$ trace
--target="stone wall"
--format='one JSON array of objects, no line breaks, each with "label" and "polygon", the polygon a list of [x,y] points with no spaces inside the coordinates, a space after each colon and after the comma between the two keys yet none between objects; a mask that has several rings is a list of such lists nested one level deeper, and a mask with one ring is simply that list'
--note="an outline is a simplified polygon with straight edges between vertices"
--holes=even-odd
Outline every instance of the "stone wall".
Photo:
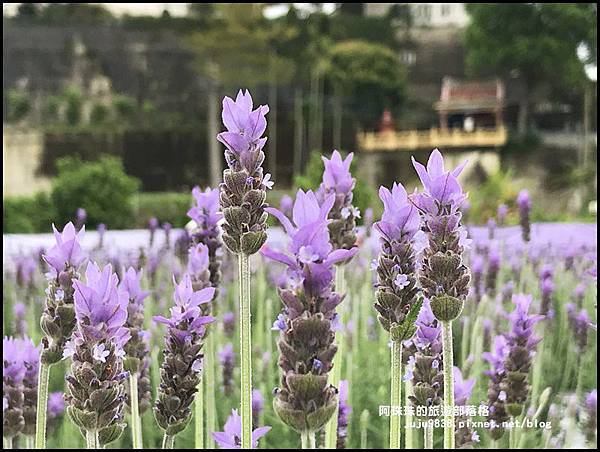
[{"label": "stone wall", "polygon": [[40,174],[40,165],[44,148],[43,143],[43,134],[39,131],[15,127],[3,126],[3,197],[10,196],[26,196],[48,189],[50,185],[49,178]]}]

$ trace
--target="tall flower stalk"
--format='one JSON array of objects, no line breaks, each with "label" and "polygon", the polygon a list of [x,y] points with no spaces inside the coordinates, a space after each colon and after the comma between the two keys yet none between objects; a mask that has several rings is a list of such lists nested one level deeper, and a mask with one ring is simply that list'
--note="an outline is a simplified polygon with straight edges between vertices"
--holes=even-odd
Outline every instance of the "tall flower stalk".
[{"label": "tall flower stalk", "polygon": [[191,406],[200,381],[200,374],[202,370],[202,353],[203,341],[206,330],[206,325],[214,321],[213,317],[202,315],[202,305],[210,302],[214,296],[215,288],[209,287],[195,292],[190,275],[186,273],[179,284],[175,283],[174,300],[175,304],[170,310],[170,318],[155,315],[154,320],[169,326],[165,338],[164,359],[161,367],[159,388],[156,403],[154,409],[155,418],[160,428],[164,431],[163,448],[173,448],[175,436],[186,428],[192,417]]},{"label": "tall flower stalk", "polygon": [[[384,329],[389,333],[392,344],[391,351],[391,407],[402,407],[401,385],[402,381],[402,343],[412,337],[417,329],[415,325],[422,303],[418,296],[419,292],[417,281],[414,239],[420,225],[418,210],[409,201],[406,191],[402,185],[394,183],[391,191],[385,187],[380,188],[379,195],[384,207],[382,219],[373,226],[379,232],[381,249],[377,265],[377,289],[375,307],[378,313],[378,319]],[[390,419],[390,449],[400,449],[400,434],[401,424],[399,415],[392,415]]]},{"label": "tall flower stalk", "polygon": [[[356,219],[361,217],[358,209],[352,205],[353,195],[353,189],[355,185],[355,179],[351,177],[350,168],[353,156],[351,152],[344,160],[338,151],[334,151],[331,158],[322,157],[324,165],[323,181],[319,188],[317,195],[322,203],[328,196],[333,195],[335,201],[328,215],[330,221],[328,225],[330,241],[334,250],[341,249],[350,249],[354,247],[356,242]],[[325,429],[325,447],[331,449],[335,448],[337,438],[338,416],[339,411],[337,408]],[[338,389],[340,383],[342,363],[345,354],[340,350],[335,356],[330,383]],[[335,291],[343,295],[346,291],[345,268],[346,262],[341,262],[336,266],[335,277]],[[339,341],[338,347],[343,346],[343,341]]]},{"label": "tall flower stalk", "polygon": [[[206,188],[203,192],[199,187],[194,187],[192,193],[195,203],[187,214],[194,222],[194,226],[191,231],[192,243],[196,245],[202,244],[208,252],[208,283],[203,287],[210,285],[218,290],[221,274],[220,269],[221,265],[222,245],[221,230],[219,225],[223,216],[220,211],[219,196],[219,189]],[[214,431],[216,427],[216,405],[214,388],[215,384],[215,350],[214,337],[207,331],[203,378],[205,395],[197,399],[197,405],[204,399],[204,410],[206,414],[207,431]],[[197,413],[196,428],[204,428],[200,421],[200,407],[196,406]],[[205,313],[215,312],[214,305],[210,303],[205,305]],[[209,449],[213,447],[213,438],[207,435],[206,445]],[[196,448],[204,447],[200,440],[199,431],[196,435]]]},{"label": "tall flower stalk", "polygon": [[445,171],[442,154],[436,149],[430,155],[426,168],[413,159],[413,163],[425,190],[414,196],[414,201],[423,218],[423,230],[427,236],[429,244],[424,252],[420,280],[424,295],[429,299],[434,316],[441,321],[444,371],[444,448],[452,450],[455,446],[454,421],[453,341],[452,334],[452,321],[460,315],[467,295],[470,277],[468,269],[461,258],[467,242],[467,232],[461,225],[461,207],[466,197],[457,178],[465,166],[466,161],[452,171]]},{"label": "tall flower stalk", "polygon": [[[143,405],[139,397],[140,387],[148,386],[149,380],[148,370],[149,366],[149,355],[147,333],[143,330],[144,316],[144,309],[143,302],[151,293],[141,290],[141,272],[136,272],[134,268],[130,267],[125,274],[120,287],[128,293],[128,314],[125,326],[129,331],[130,339],[124,347],[126,355],[124,362],[124,369],[129,372],[128,403],[131,413],[131,425],[133,448],[138,450],[143,446],[141,423],[142,408],[146,408],[149,404],[147,399]],[[150,397],[149,391],[143,394],[144,399]]]},{"label": "tall flower stalk", "polygon": [[263,175],[262,165],[265,158],[263,150],[267,138],[262,136],[266,129],[267,122],[265,116],[269,110],[268,106],[260,106],[254,110],[251,94],[240,90],[235,100],[225,96],[223,103],[222,119],[227,131],[220,133],[216,138],[226,146],[225,157],[228,168],[224,170],[223,181],[220,185],[220,202],[224,217],[223,230],[223,240],[227,247],[238,256],[241,369],[241,394],[242,448],[251,448],[251,419],[252,415],[251,402],[252,394],[250,283],[249,257],[260,249],[267,239],[266,190],[272,187],[273,183],[270,179],[270,174]]},{"label": "tall flower stalk", "polygon": [[71,419],[85,436],[88,448],[97,449],[117,439],[125,428],[123,420],[126,396],[125,391],[125,383],[128,373],[124,371],[123,364],[125,354],[124,347],[130,337],[130,332],[125,326],[128,314],[128,293],[118,286],[118,276],[113,272],[110,263],[101,270],[95,263],[89,262],[85,274],[85,281],[74,280],[74,296],[77,327],[65,350],[65,357],[72,357],[71,373],[66,377],[68,390],[65,397],[68,404],[67,411]]},{"label": "tall flower stalk", "polygon": [[337,348],[334,342],[333,322],[336,316],[335,309],[344,296],[333,291],[334,265],[350,258],[356,253],[357,248],[333,250],[330,241],[327,218],[335,200],[333,195],[329,195],[321,205],[313,192],[299,190],[294,204],[292,221],[277,209],[267,208],[268,212],[278,219],[291,239],[289,247],[290,255],[266,248],[261,251],[263,255],[287,266],[288,282],[285,287],[279,287],[278,291],[284,306],[283,314],[278,320],[280,335],[278,345],[280,352],[279,365],[282,371],[281,387],[275,390],[274,410],[282,421],[300,434],[303,448],[315,448],[315,433],[326,425],[331,418],[338,405],[337,389],[329,383],[328,375],[332,370],[334,358]]},{"label": "tall flower stalk", "polygon": [[46,440],[46,433],[48,393],[48,386],[50,367],[62,359],[65,345],[71,337],[76,323],[76,319],[73,295],[74,294],[73,279],[78,278],[78,269],[84,261],[85,257],[79,243],[85,231],[85,226],[78,231],[72,223],[68,223],[60,233],[53,225],[55,245],[42,257],[49,266],[49,271],[46,275],[48,283],[44,308],[40,323],[43,334],[38,383],[35,447],[39,449],[45,448]]}]

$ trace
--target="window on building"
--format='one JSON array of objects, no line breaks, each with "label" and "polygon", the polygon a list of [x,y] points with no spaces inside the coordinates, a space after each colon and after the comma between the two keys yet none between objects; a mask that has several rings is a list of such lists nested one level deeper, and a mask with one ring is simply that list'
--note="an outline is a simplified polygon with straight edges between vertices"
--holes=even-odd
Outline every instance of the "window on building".
[{"label": "window on building", "polygon": [[416,53],[414,50],[406,49],[405,49],[400,52],[400,59],[402,63],[408,66],[414,65],[416,62]]}]

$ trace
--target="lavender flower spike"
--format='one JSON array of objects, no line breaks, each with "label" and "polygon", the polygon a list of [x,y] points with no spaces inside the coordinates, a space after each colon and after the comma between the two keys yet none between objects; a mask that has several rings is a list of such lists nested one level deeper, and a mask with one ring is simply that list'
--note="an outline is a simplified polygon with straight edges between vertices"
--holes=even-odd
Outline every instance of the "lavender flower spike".
[{"label": "lavender flower spike", "polygon": [[452,321],[458,317],[462,311],[465,299],[468,295],[470,276],[468,269],[462,260],[463,251],[468,242],[466,229],[461,226],[461,214],[460,209],[466,197],[457,178],[465,166],[466,161],[451,171],[445,171],[443,157],[438,150],[434,149],[429,158],[426,168],[413,159],[413,164],[424,187],[424,192],[414,195],[414,201],[421,213],[423,220],[423,229],[427,236],[430,245],[424,250],[420,281],[424,295],[429,299],[433,313],[442,324],[442,333],[444,372],[444,447],[452,449],[455,443],[454,420],[453,358]]},{"label": "lavender flower spike", "polygon": [[500,388],[506,395],[505,401],[507,412],[514,417],[521,415],[524,404],[529,394],[528,376],[537,345],[541,339],[536,337],[533,330],[537,322],[545,317],[541,315],[532,315],[528,313],[532,300],[531,295],[513,295],[513,300],[516,308],[510,313],[509,318],[511,325],[511,332],[506,336],[509,351],[504,361],[505,377],[500,384]]},{"label": "lavender flower spike", "polygon": [[328,377],[337,348],[334,344],[334,333],[332,327],[336,307],[344,297],[333,291],[333,267],[336,263],[351,258],[358,249],[347,250],[341,249],[333,250],[330,242],[327,217],[335,201],[333,195],[328,196],[321,206],[314,193],[299,190],[293,207],[293,223],[278,209],[268,208],[268,212],[278,218],[292,240],[289,246],[291,256],[265,247],[261,252],[264,256],[287,265],[288,279],[295,282],[288,288],[279,288],[279,294],[284,304],[285,328],[280,332],[279,346],[280,354],[279,365],[282,370],[282,388],[275,390],[274,409],[283,422],[302,434],[303,442],[314,441],[314,433],[328,422],[337,406],[336,388],[328,384]]},{"label": "lavender flower spike", "polygon": [[95,263],[89,262],[85,275],[86,281],[73,280],[75,291],[74,295],[77,327],[65,350],[65,357],[72,357],[71,373],[66,377],[68,390],[65,398],[68,404],[67,412],[72,420],[86,435],[89,447],[99,448],[117,439],[121,434],[125,426],[123,422],[125,401],[125,379],[127,375],[123,368],[124,347],[130,337],[129,330],[125,326],[128,315],[128,293],[118,286],[118,276],[113,272],[110,263],[101,270]]},{"label": "lavender flower spike", "polygon": [[530,222],[531,202],[529,194],[527,190],[521,190],[518,195],[517,200],[517,204],[519,209],[520,223],[522,231],[522,237],[525,242],[529,242],[530,238],[530,234],[531,226]]},{"label": "lavender flower spike", "polygon": [[[476,431],[474,431],[470,424],[466,415],[456,417],[455,422],[455,439],[457,448],[464,448],[470,446],[475,442],[479,442],[479,437]],[[463,379],[462,372],[458,367],[453,367],[455,385],[454,389],[455,403],[458,406],[465,406],[468,402],[475,384],[475,379],[473,378],[466,380]]]},{"label": "lavender flower spike", "polygon": [[72,279],[79,277],[77,271],[86,258],[79,243],[85,231],[85,226],[78,233],[72,223],[68,223],[61,233],[53,226],[56,243],[43,257],[50,267],[50,271],[46,275],[50,283],[46,291],[46,298],[44,310],[41,319],[41,327],[46,336],[42,339],[42,362],[46,364],[53,364],[61,360],[66,341],[70,338],[75,326],[75,314],[73,297],[74,291]]},{"label": "lavender flower spike", "polygon": [[[37,377],[37,366],[39,358],[39,354],[32,342],[28,339],[4,337],[3,342],[3,437],[10,442],[20,433],[33,434],[29,429],[31,417],[31,404],[26,394],[31,390],[32,377]],[[37,359],[30,359],[37,354]],[[35,411],[32,417],[35,421]],[[38,378],[34,378],[36,385]],[[32,405],[35,407],[35,400]]]},{"label": "lavender flower spike", "polygon": [[213,317],[201,315],[201,305],[210,302],[214,296],[215,288],[209,287],[195,292],[189,274],[184,274],[182,281],[175,286],[174,299],[175,304],[170,310],[170,317],[154,316],[155,321],[167,325],[168,329],[165,339],[164,359],[161,368],[161,377],[154,412],[158,424],[165,432],[165,438],[170,440],[187,426],[191,418],[191,406],[200,380],[199,375],[202,369],[202,355],[201,351],[206,330],[206,325],[213,321]]},{"label": "lavender flower spike", "polygon": [[351,177],[350,166],[353,156],[352,152],[343,160],[339,152],[335,149],[330,160],[323,156],[324,167],[323,180],[319,190],[319,196],[324,198],[331,194],[335,194],[335,200],[334,205],[329,214],[329,218],[332,220],[329,224],[330,238],[334,249],[349,249],[355,246],[356,238],[356,224],[355,220],[360,217],[360,213],[358,209],[352,205],[353,193],[353,189],[355,185],[355,179]]},{"label": "lavender flower spike", "polygon": [[420,307],[417,298],[419,290],[417,284],[416,263],[414,249],[414,238],[419,229],[420,223],[419,213],[413,204],[408,201],[407,193],[401,184],[394,183],[391,191],[385,187],[380,188],[379,195],[384,205],[384,211],[381,220],[373,226],[380,234],[381,251],[378,259],[377,272],[378,280],[376,301],[374,306],[378,313],[378,319],[385,330],[391,333],[393,341],[405,341],[412,337],[416,329],[415,323]]},{"label": "lavender flower spike", "polygon": [[267,189],[271,188],[270,174],[263,175],[262,163],[266,157],[262,149],[268,139],[262,137],[267,125],[265,116],[269,110],[268,106],[260,106],[254,110],[251,94],[240,90],[235,100],[225,96],[223,103],[222,119],[227,131],[219,134],[216,138],[226,146],[225,157],[228,167],[223,174],[224,181],[220,186],[220,201],[225,221],[223,225],[223,240],[232,253],[255,254],[266,241],[267,215],[264,211]]},{"label": "lavender flower spike", "polygon": [[[241,449],[241,433],[242,427],[241,418],[238,414],[237,410],[233,409],[224,426],[224,432],[214,432],[211,434],[221,449]],[[255,428],[252,432],[252,437],[251,448],[258,448],[258,440],[265,435],[272,429],[269,426]]]},{"label": "lavender flower spike", "polygon": [[461,215],[460,208],[466,197],[457,179],[466,164],[466,161],[452,171],[445,171],[442,154],[436,148],[431,154],[427,165],[427,169],[413,159],[413,163],[424,187],[424,192],[414,195],[413,200],[421,213],[424,222],[423,229],[429,239],[429,247],[425,250],[420,280],[424,294],[430,301],[435,316],[441,321],[450,321],[460,316],[467,293],[470,277],[468,269],[462,261],[462,256],[467,240],[467,231],[460,225]]},{"label": "lavender flower spike", "polygon": [[215,189],[207,188],[202,192],[199,187],[193,187],[192,194],[196,204],[186,214],[193,220],[195,225],[191,230],[192,239],[195,244],[201,243],[208,247],[209,257],[210,280],[213,287],[217,287],[220,281],[221,251],[222,241],[220,224],[224,215],[220,212],[219,195],[219,189]]}]

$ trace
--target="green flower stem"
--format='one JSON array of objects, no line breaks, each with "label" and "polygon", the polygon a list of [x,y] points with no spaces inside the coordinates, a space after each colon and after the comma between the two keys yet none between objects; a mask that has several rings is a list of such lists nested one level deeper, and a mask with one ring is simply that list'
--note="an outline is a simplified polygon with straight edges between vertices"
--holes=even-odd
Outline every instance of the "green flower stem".
[{"label": "green flower stem", "polygon": [[[336,388],[339,388],[339,383],[341,379],[341,372],[344,343],[344,339],[338,335],[337,342],[338,348],[333,361],[333,367],[330,376],[329,383]],[[335,449],[337,441],[337,432],[339,409],[339,401],[335,410],[325,429],[325,443],[324,448],[329,449]],[[336,266],[335,279],[335,292],[341,294],[345,293],[346,287],[345,275],[344,274],[345,267],[341,265]]]},{"label": "green flower stem", "polygon": [[41,362],[39,367],[38,382],[37,410],[36,413],[36,426],[35,449],[46,449],[46,435],[47,413],[49,376],[50,366],[51,365]]},{"label": "green flower stem", "polygon": [[423,432],[424,430],[424,449],[433,449],[433,433],[434,429],[432,423],[430,426],[429,421],[424,424]]},{"label": "green flower stem", "polygon": [[251,435],[252,431],[252,411],[251,407],[252,391],[251,343],[251,328],[250,293],[251,289],[250,282],[249,256],[241,252],[238,256],[240,294],[239,295],[240,307],[239,311],[240,333],[241,373],[241,390],[240,394],[241,402],[241,420],[242,424],[241,439],[241,449],[250,449],[252,445]]},{"label": "green flower stem", "polygon": [[170,436],[165,432],[162,443],[162,449],[172,449],[174,448],[174,444],[175,436]]},{"label": "green flower stem", "polygon": [[389,436],[390,442],[390,449],[401,449],[401,444],[400,438],[401,434],[401,419],[399,415],[394,414],[397,409],[402,406],[401,390],[402,380],[402,341],[392,341],[391,360],[391,400],[390,404],[392,412],[390,418],[390,432]]},{"label": "green flower stem", "polygon": [[27,449],[33,449],[35,439],[33,435],[26,435],[22,438],[24,438],[24,448]]},{"label": "green flower stem", "polygon": [[302,449],[316,449],[315,434],[314,432],[306,431],[305,431],[301,433],[301,441]]},{"label": "green flower stem", "polygon": [[516,447],[516,427],[514,426],[515,418],[514,416],[511,416],[510,420],[513,425],[513,426],[509,431],[509,449],[512,449]]},{"label": "green flower stem", "polygon": [[138,379],[137,373],[130,373],[129,378],[131,417],[131,432],[133,447],[133,449],[142,449],[141,440],[141,425],[139,411],[138,388]]},{"label": "green flower stem", "polygon": [[[216,431],[216,411],[215,388],[215,336],[216,330],[213,330],[208,336],[206,342],[206,353],[204,359],[204,377],[206,394],[205,397],[206,424],[207,432],[212,432]],[[214,449],[214,442],[211,435],[207,434],[205,441],[205,447],[208,449]]]},{"label": "green flower stem", "polygon": [[453,367],[453,350],[452,327],[452,321],[441,321],[442,327],[443,364],[444,378],[444,449],[455,449],[454,421],[454,390]]},{"label": "green flower stem", "polygon": [[[413,415],[407,413],[405,417],[405,449],[414,449],[414,430],[411,425],[413,421]],[[411,395],[412,391],[412,384],[410,380],[404,382],[405,386],[404,406],[409,406],[410,402],[409,396]]]},{"label": "green flower stem", "polygon": [[[195,407],[194,426],[194,443],[195,449],[204,449],[204,397],[203,376],[201,372],[199,382],[197,386],[197,392],[196,397],[194,403]],[[205,359],[204,368],[205,366],[204,372],[206,369],[206,357]]]},{"label": "green flower stem", "polygon": [[86,431],[86,437],[87,449],[97,449],[99,448],[98,433],[95,429],[94,431],[88,430],[90,431]]},{"label": "green flower stem", "polygon": [[360,419],[360,447],[362,449],[367,449],[368,447],[367,445],[368,431],[369,411],[365,409],[361,414]]}]

